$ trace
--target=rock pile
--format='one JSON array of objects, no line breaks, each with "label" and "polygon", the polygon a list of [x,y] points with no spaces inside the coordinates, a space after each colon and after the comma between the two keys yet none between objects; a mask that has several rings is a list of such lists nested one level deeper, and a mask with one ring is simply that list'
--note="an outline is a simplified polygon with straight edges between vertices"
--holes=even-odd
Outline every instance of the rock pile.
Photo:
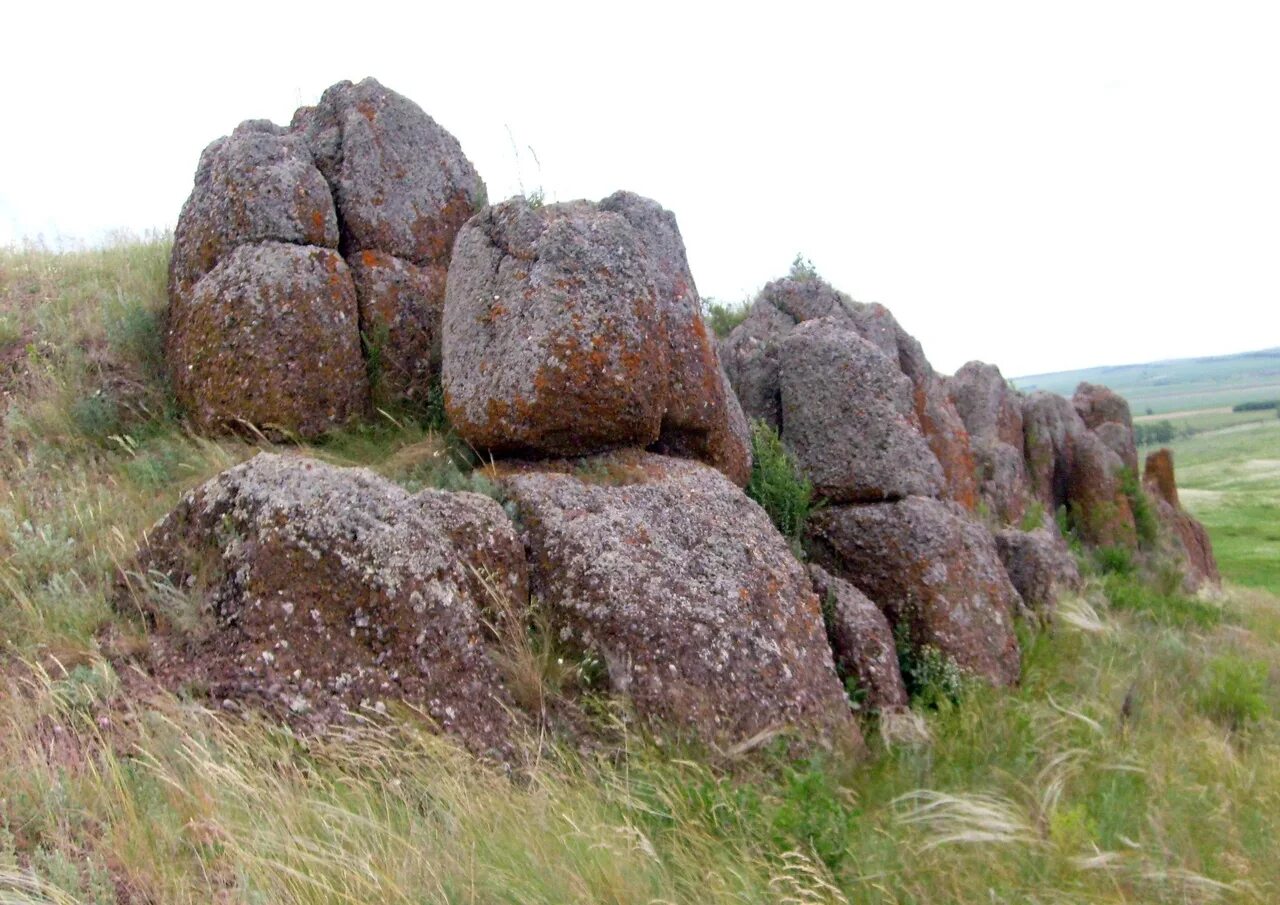
[{"label": "rock pile", "polygon": [[374,389],[381,401],[388,398],[424,399],[440,365],[440,324],[448,260],[458,228],[484,203],[484,185],[454,138],[411,101],[369,79],[333,85],[315,108],[299,109],[288,129],[263,121],[247,121],[202,153],[193,189],[179,217],[170,269],[166,356],[176,397],[198,429],[213,431],[247,425],[276,434],[312,437],[366,413]]},{"label": "rock pile", "polygon": [[[497,649],[502,619],[524,619],[536,598],[565,650],[603,663],[607,684],[651,730],[734,747],[784,727],[855,753],[863,745],[850,703],[891,716],[909,704],[898,657],[927,650],[996,686],[1019,681],[1018,615],[1050,618],[1059,594],[1082,583],[1059,520],[1085,545],[1170,554],[1185,563],[1189,588],[1218,578],[1205,530],[1179,506],[1170,453],[1153,453],[1139,485],[1132,420],[1125,400],[1104,387],[1082,384],[1072,398],[1013,390],[996,367],[974,361],[944,378],[885,307],[854,302],[803,267],[765,287],[744,321],[720,345],[709,335],[674,215],[634,193],[546,206],[519,197],[486,208],[482,183],[453,138],[410,101],[369,80],[331,87],[316,107],[299,109],[289,128],[249,121],[205,150],[174,241],[166,353],[175,388],[195,427],[314,436],[365,412],[374,395],[421,400],[438,376],[454,431],[488,460],[503,506],[484,496],[430,490],[412,495],[368,472],[267,453],[221,474],[186,496],[147,538],[117,600],[154,624],[149,664],[166,683],[203,687],[225,707],[252,703],[306,728],[410,699],[475,752],[505,757],[527,716]],[[747,416],[773,427],[824,503],[805,526],[801,556],[741,488],[753,477]]]}]

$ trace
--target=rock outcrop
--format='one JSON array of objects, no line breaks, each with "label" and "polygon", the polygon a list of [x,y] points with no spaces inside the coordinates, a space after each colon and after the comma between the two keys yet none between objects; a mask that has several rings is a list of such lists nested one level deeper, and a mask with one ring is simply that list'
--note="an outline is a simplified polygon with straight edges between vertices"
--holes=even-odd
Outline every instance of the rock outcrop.
[{"label": "rock outcrop", "polygon": [[1011,388],[996,366],[971,360],[946,382],[948,393],[968,433],[978,476],[978,494],[998,524],[1017,525],[1027,515],[1031,501],[1030,482],[1026,467],[1020,394]]},{"label": "rock outcrop", "polygon": [[765,730],[790,725],[806,735],[857,748],[860,738],[828,649],[819,603],[804,570],[762,510],[719,472],[700,463],[633,451],[568,462],[514,465],[503,481],[528,545],[533,591],[550,610],[564,637],[604,660],[612,690],[629,698],[640,716],[657,729],[691,734],[722,744],[735,744]]},{"label": "rock outcrop", "polygon": [[831,575],[816,564],[809,564],[808,572],[819,599],[837,672],[856,698],[859,707],[874,712],[886,713],[906,709],[909,701],[900,670],[893,632],[886,618],[870,599],[850,583]]},{"label": "rock outcrop", "polygon": [[596,204],[584,201],[538,207],[519,197],[487,209],[460,232],[449,274],[444,321],[444,384],[448,414],[457,433],[477,448],[500,455],[537,456],[585,455],[627,446],[656,448],[704,459],[741,485],[751,476],[747,424],[720,368],[716,351],[701,320],[700,305],[672,216],[653,202],[622,192]]},{"label": "rock outcrop", "polygon": [[1008,528],[994,533],[996,547],[1010,579],[1027,609],[1043,618],[1050,617],[1061,593],[1079,590],[1082,580],[1075,558],[1061,536],[1049,528],[1043,527],[1030,531]]},{"label": "rock outcrop", "polygon": [[881,609],[895,628],[902,626],[914,648],[930,647],[940,652],[965,671],[997,685],[1016,684],[1020,673],[1020,653],[1013,622],[1021,602],[1003,567],[990,532],[969,517],[959,504],[914,496],[899,502],[825,507],[810,518],[806,536],[813,558],[824,568],[855,585]]},{"label": "rock outcrop", "polygon": [[779,383],[784,440],[819,496],[836,503],[893,500],[912,495],[941,495],[944,475],[920,430],[911,383],[877,347],[837,321],[827,317],[802,322],[780,342]]},{"label": "rock outcrop", "polygon": [[1175,556],[1183,564],[1186,588],[1195,590],[1206,585],[1215,586],[1220,583],[1220,575],[1210,540],[1204,526],[1181,507],[1177,491],[1171,450],[1162,448],[1149,454],[1145,463],[1143,483],[1150,499],[1154,501],[1157,516]]},{"label": "rock outcrop", "polygon": [[1082,382],[1076,389],[1072,402],[1086,427],[1095,432],[1105,445],[1117,454],[1136,479],[1138,471],[1137,451],[1130,408],[1126,400],[1118,394],[1104,386]]},{"label": "rock outcrop", "polygon": [[[193,188],[179,218],[170,266],[166,357],[178,400],[200,430],[215,431],[243,425],[280,434],[312,437],[367,412],[371,393],[361,348],[375,358],[379,400],[424,398],[438,370],[440,320],[449,255],[457,229],[483,202],[484,186],[454,138],[413,103],[369,78],[358,84],[343,82],[327,90],[316,108],[302,108],[288,129],[263,121],[248,121],[204,150]],[[289,373],[290,362],[336,357],[343,361],[342,371],[327,367],[316,379],[337,383],[319,397]],[[328,267],[327,286],[319,293],[310,274],[291,282],[281,278],[304,254]],[[228,375],[246,352],[253,353],[243,375]],[[289,325],[290,310],[307,312],[301,324]],[[345,367],[352,347],[360,364],[358,371]],[[235,258],[233,280],[221,268]],[[316,319],[327,323],[326,331],[313,330]],[[277,361],[287,376],[277,380]]]},{"label": "rock outcrop", "polygon": [[139,606],[155,626],[148,665],[165,685],[204,689],[212,701],[225,705],[250,703],[305,728],[347,719],[348,712],[380,712],[401,698],[421,707],[439,726],[478,753],[502,754],[509,748],[513,709],[501,676],[487,652],[484,612],[490,598],[481,576],[516,602],[528,599],[525,554],[503,509],[485,496],[429,490],[413,495],[365,470],[336,468],[302,457],[261,454],[192,490],[150,533],[116,606],[126,612]]}]

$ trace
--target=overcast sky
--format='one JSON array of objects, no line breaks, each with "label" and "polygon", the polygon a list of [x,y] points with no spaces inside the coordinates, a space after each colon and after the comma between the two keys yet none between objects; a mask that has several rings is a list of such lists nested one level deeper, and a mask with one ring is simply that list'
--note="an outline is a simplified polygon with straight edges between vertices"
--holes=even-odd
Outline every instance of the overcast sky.
[{"label": "overcast sky", "polygon": [[785,271],[798,251],[853,298],[887,304],[945,372],[974,357],[998,363],[1007,375],[1280,346],[1280,3],[767,3],[544,3],[285,4],[220,2],[190,4],[21,4],[6,10],[0,60],[5,96],[0,145],[0,245],[36,235],[93,240],[112,230],[172,227],[203,147],[243,119],[266,117],[283,123],[335,81],[372,76],[412,99],[458,137],[496,199],[541,187],[549,200],[598,198],[624,187],[653,197],[677,214],[702,295],[738,301]]}]

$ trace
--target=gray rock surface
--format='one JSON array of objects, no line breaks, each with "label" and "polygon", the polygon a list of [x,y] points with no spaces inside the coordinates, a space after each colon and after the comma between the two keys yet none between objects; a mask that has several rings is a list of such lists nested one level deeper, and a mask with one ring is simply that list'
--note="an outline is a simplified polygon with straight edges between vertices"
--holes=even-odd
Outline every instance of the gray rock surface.
[{"label": "gray rock surface", "polygon": [[790,726],[807,736],[859,748],[860,737],[832,661],[817,598],[805,572],[761,508],[719,472],[699,463],[630,450],[589,459],[518,466],[502,482],[516,510],[530,557],[532,587],[568,640],[602,658],[613,690],[630,698],[638,714],[656,729],[692,734],[719,744],[734,744],[770,728]]},{"label": "gray rock surface", "polygon": [[998,552],[1012,583],[1028,609],[1042,616],[1050,616],[1062,592],[1078,590],[1081,586],[1081,577],[1075,558],[1061,536],[1049,528],[1043,527],[1027,532],[1012,527],[996,532],[995,539]]},{"label": "gray rock surface", "polygon": [[915,648],[931,647],[951,659],[961,669],[999,686],[1017,683],[1020,671],[1020,652],[1012,620],[1021,602],[1003,567],[990,532],[973,520],[958,504],[916,496],[892,503],[831,506],[818,511],[809,520],[806,535],[814,561],[858,587],[884,612],[892,626],[905,625],[908,637]]},{"label": "gray rock surface", "polygon": [[235,430],[247,424],[272,434],[314,437],[367,412],[370,391],[359,339],[357,301],[348,269],[336,251],[312,246],[265,242],[239,246],[197,283],[189,296],[175,296],[171,303],[166,340],[166,359],[175,394],[194,426],[203,431]]},{"label": "gray rock surface", "polygon": [[978,478],[978,494],[998,524],[1018,524],[1027,512],[1031,501],[1031,486],[1025,463],[1021,395],[1010,388],[997,367],[974,361],[966,364],[947,382],[948,393],[969,434],[971,448]]},{"label": "gray rock surface", "polygon": [[550,456],[587,454],[625,446],[651,446],[704,459],[742,485],[750,478],[750,453],[745,421],[723,377],[713,345],[705,329],[673,219],[652,201],[621,193],[598,205],[582,201],[538,207],[519,197],[487,209],[463,227],[449,272],[443,330],[443,379],[450,420],[460,435],[475,447],[500,454]]},{"label": "gray rock surface", "polygon": [[125,611],[140,605],[155,623],[149,666],[166,685],[206,688],[212,701],[254,705],[305,729],[348,720],[347,711],[379,712],[401,699],[423,708],[441,727],[478,753],[506,753],[513,723],[508,694],[486,648],[482,611],[490,599],[475,572],[485,574],[514,602],[528,599],[525,553],[501,507],[485,496],[429,490],[415,496],[364,469],[340,469],[303,457],[262,454],[219,475],[192,491],[149,534],[133,575],[161,575],[173,591],[166,594],[131,585],[116,602]]},{"label": "gray rock surface", "polygon": [[305,141],[269,124],[247,121],[230,135],[214,141],[202,153],[191,194],[182,209],[176,229],[170,265],[170,296],[175,299],[186,296],[198,281],[237,246],[270,240],[337,249],[339,240],[336,212],[326,182],[313,163]]},{"label": "gray rock surface", "polygon": [[420,266],[447,264],[458,228],[484,203],[485,185],[463,153],[457,140],[410,100],[369,78],[357,83],[339,82],[325,91],[316,107],[295,119],[300,132],[306,136],[318,166],[334,191],[342,236],[342,250],[347,256],[362,250],[379,250]]},{"label": "gray rock surface", "polygon": [[865,696],[859,705],[867,711],[888,712],[905,709],[910,701],[900,671],[894,636],[888,621],[871,600],[849,582],[831,575],[816,564],[809,564],[808,573],[820,601],[837,672],[847,685],[852,684]]},{"label": "gray rock surface", "polygon": [[875,346],[829,317],[804,322],[790,331],[782,342],[779,356],[781,405],[784,441],[820,496],[835,502],[890,500],[912,495],[936,495],[942,490],[942,473],[920,430],[912,398],[911,382]]}]

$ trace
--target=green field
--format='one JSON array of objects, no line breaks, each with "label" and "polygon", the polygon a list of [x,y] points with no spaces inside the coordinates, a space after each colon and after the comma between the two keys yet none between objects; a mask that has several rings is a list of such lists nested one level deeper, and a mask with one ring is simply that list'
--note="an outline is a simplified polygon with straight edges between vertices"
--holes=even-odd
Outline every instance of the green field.
[{"label": "green field", "polygon": [[[257,440],[193,436],[172,406],[158,365],[168,246],[152,242],[71,255],[0,253],[0,904],[139,903],[584,903],[965,903],[1274,903],[1280,897],[1280,599],[1276,568],[1277,423],[1217,426],[1174,445],[1187,504],[1209,524],[1229,583],[1222,595],[1199,598],[1092,567],[1084,594],[1064,600],[1050,626],[1022,625],[1023,681],[1001,692],[963,681],[922,683],[906,718],[861,717],[870,752],[860,763],[793,754],[783,740],[751,753],[665,748],[615,721],[620,710],[601,702],[590,714],[626,743],[581,747],[539,731],[517,741],[524,756],[509,772],[471,759],[407,710],[384,722],[304,738],[259,719],[215,713],[195,689],[178,696],[154,686],[131,665],[130,652],[146,642],[146,627],[107,604],[114,577],[144,532],[192,486],[263,447]],[[407,414],[347,431],[299,451],[340,463],[365,465],[410,487],[458,480],[434,465],[447,440]],[[548,695],[565,664],[515,649],[506,660],[545,666]]]},{"label": "green field", "polygon": [[1128,398],[1135,416],[1231,406],[1241,402],[1280,400],[1280,347],[1234,355],[1172,360],[1141,364],[1097,367],[1072,371],[1014,377],[1013,384],[1025,391],[1040,389],[1070,396],[1081,381],[1107,385]]}]

